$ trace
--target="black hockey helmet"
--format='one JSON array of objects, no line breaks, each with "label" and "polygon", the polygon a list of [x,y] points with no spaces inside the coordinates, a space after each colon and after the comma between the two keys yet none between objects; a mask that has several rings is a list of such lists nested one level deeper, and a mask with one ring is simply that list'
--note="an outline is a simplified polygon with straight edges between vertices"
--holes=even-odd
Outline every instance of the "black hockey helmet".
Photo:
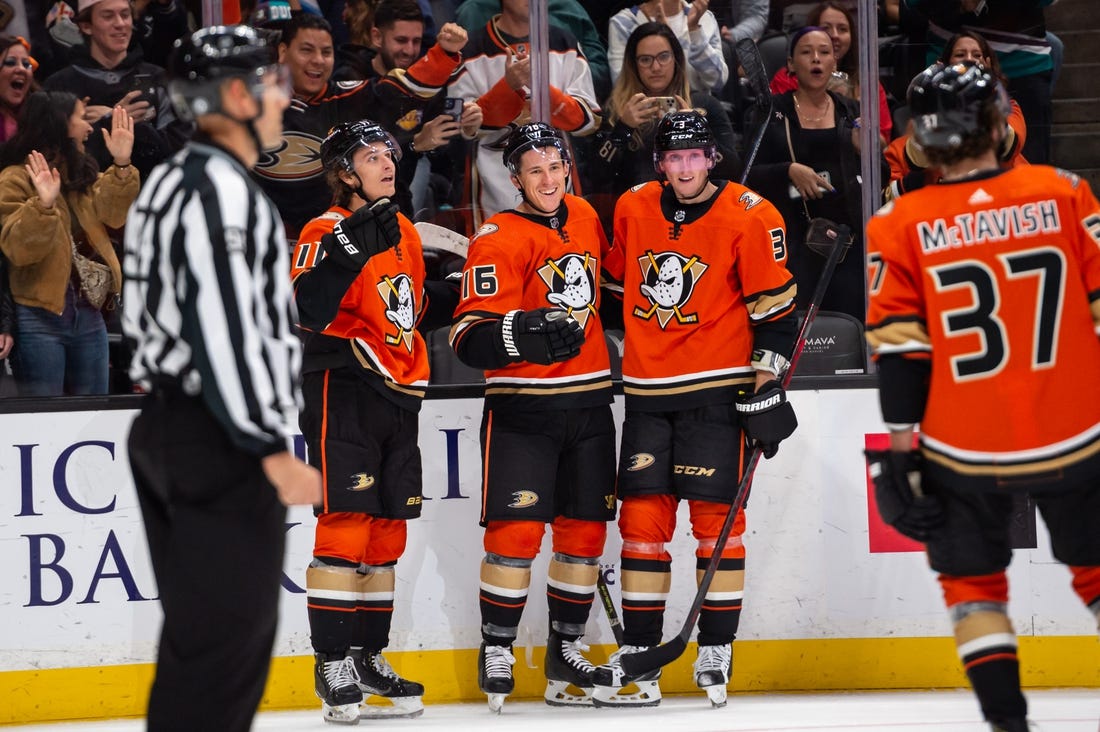
[{"label": "black hockey helmet", "polygon": [[245,78],[257,99],[262,92],[262,78],[276,63],[275,51],[256,30],[247,26],[214,26],[203,28],[176,41],[169,62],[169,92],[176,111],[183,119],[193,119],[199,115],[221,112],[221,83],[232,78]]},{"label": "black hockey helmet", "polygon": [[1011,112],[1008,95],[1000,81],[988,70],[972,61],[965,61],[949,65],[935,63],[917,76],[909,86],[907,100],[914,124],[914,138],[923,147],[949,150],[959,147],[967,137],[983,131],[982,109],[988,104],[994,104],[1005,118]]},{"label": "black hockey helmet", "polygon": [[394,137],[379,124],[369,119],[356,120],[358,121],[340,123],[332,128],[321,144],[320,150],[322,166],[327,170],[337,165],[350,172],[353,170],[352,157],[356,150],[373,142],[381,142],[392,152],[395,163],[401,159],[401,149]]},{"label": "black hockey helmet", "polygon": [[532,149],[548,147],[555,147],[559,150],[563,162],[568,164],[570,160],[569,148],[561,132],[552,126],[542,122],[534,122],[522,125],[515,129],[508,138],[503,149],[503,159],[511,174],[516,175],[519,169],[519,161],[524,152]]},{"label": "black hockey helmet", "polygon": [[660,169],[660,163],[663,153],[673,150],[696,149],[703,149],[708,157],[710,168],[717,163],[717,150],[714,136],[704,116],[693,110],[674,111],[664,116],[658,124],[654,140],[653,159],[654,168],[659,177],[663,175]]}]

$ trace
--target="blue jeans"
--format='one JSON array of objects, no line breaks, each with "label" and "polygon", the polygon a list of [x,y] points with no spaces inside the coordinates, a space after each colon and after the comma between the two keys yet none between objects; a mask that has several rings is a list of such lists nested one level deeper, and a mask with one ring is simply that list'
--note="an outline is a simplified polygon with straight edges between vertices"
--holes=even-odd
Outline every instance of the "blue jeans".
[{"label": "blue jeans", "polygon": [[59,316],[45,309],[16,304],[17,326],[11,360],[12,370],[21,396],[97,395],[107,394],[109,365],[107,330],[102,314],[75,291],[71,283],[66,292],[64,312]]}]

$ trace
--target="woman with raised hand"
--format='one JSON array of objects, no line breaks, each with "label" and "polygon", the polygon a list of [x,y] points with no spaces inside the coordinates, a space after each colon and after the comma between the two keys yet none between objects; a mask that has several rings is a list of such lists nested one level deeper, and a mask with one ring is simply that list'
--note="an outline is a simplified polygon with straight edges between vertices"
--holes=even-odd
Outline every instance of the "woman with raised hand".
[{"label": "woman with raised hand", "polygon": [[68,92],[36,92],[26,100],[15,136],[0,151],[0,247],[9,263],[10,285],[15,302],[18,339],[12,354],[12,368],[21,396],[34,396],[107,394],[108,388],[108,357],[107,330],[101,308],[110,307],[121,288],[121,269],[106,227],[121,228],[139,187],[139,176],[132,167],[133,119],[120,107],[115,108],[110,130],[101,131],[114,163],[101,173],[94,158],[85,152],[85,143],[93,129],[84,118],[84,102]]}]

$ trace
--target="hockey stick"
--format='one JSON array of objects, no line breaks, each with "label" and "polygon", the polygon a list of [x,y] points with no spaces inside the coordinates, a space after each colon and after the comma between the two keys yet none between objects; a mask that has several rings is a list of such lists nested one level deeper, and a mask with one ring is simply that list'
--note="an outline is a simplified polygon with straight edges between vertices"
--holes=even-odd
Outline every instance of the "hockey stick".
[{"label": "hockey stick", "polygon": [[469,246],[469,238],[450,229],[433,223],[421,221],[414,224],[420,238],[423,247],[438,249],[452,253],[466,258]]},{"label": "hockey stick", "polygon": [[739,183],[744,185],[760,146],[772,113],[773,105],[766,69],[757,44],[750,38],[744,38],[735,43],[735,51],[739,62],[754,93],[754,106],[761,110],[765,110],[749,151]]},{"label": "hockey stick", "polygon": [[[703,575],[699,582],[697,592],[679,634],[667,642],[644,651],[622,655],[619,660],[626,677],[626,682],[656,670],[672,662],[683,654],[699,617],[703,604],[737,515],[747,497],[748,489],[763,449],[757,444],[750,452],[744,474],[738,485],[735,495],[716,540],[715,546]],[[841,225],[823,232],[823,241],[814,241],[823,248],[831,246],[824,268],[816,286],[797,335],[788,370],[781,382],[784,389],[788,386],[805,346],[810,330],[836,266],[851,243],[851,232],[848,226]]]},{"label": "hockey stick", "polygon": [[624,642],[623,635],[623,629],[608,586],[601,571],[598,576],[597,583],[597,592],[603,605],[609,624],[617,645],[622,648]]}]

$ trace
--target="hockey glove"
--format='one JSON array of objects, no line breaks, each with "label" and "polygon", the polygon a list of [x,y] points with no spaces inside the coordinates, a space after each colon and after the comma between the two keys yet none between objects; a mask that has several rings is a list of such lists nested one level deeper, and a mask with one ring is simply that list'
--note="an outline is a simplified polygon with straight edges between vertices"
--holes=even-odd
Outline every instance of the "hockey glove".
[{"label": "hockey glove", "polygon": [[557,308],[542,308],[528,311],[513,311],[504,316],[498,327],[500,342],[506,355],[513,361],[524,361],[544,365],[567,360],[579,354],[585,338],[583,329],[577,321],[565,311]]},{"label": "hockey glove", "polygon": [[740,418],[743,429],[748,437],[759,444],[766,459],[773,457],[777,452],[779,443],[791,435],[797,426],[797,420],[792,407],[786,398],[785,392],[779,381],[773,379],[760,386],[754,394],[736,402],[735,406]]},{"label": "hockey glove", "polygon": [[921,488],[920,470],[922,461],[921,455],[914,451],[903,452],[887,450],[865,450],[874,489],[878,512],[882,519],[903,535],[920,542],[926,542],[933,530],[944,523],[944,515],[941,501],[934,495],[925,494]]},{"label": "hockey glove", "polygon": [[322,244],[328,256],[349,269],[358,270],[362,268],[369,258],[396,245],[400,239],[400,226],[397,217],[398,207],[386,198],[381,198],[370,206],[362,206],[350,216],[335,224],[332,234],[327,234],[322,237]]}]

